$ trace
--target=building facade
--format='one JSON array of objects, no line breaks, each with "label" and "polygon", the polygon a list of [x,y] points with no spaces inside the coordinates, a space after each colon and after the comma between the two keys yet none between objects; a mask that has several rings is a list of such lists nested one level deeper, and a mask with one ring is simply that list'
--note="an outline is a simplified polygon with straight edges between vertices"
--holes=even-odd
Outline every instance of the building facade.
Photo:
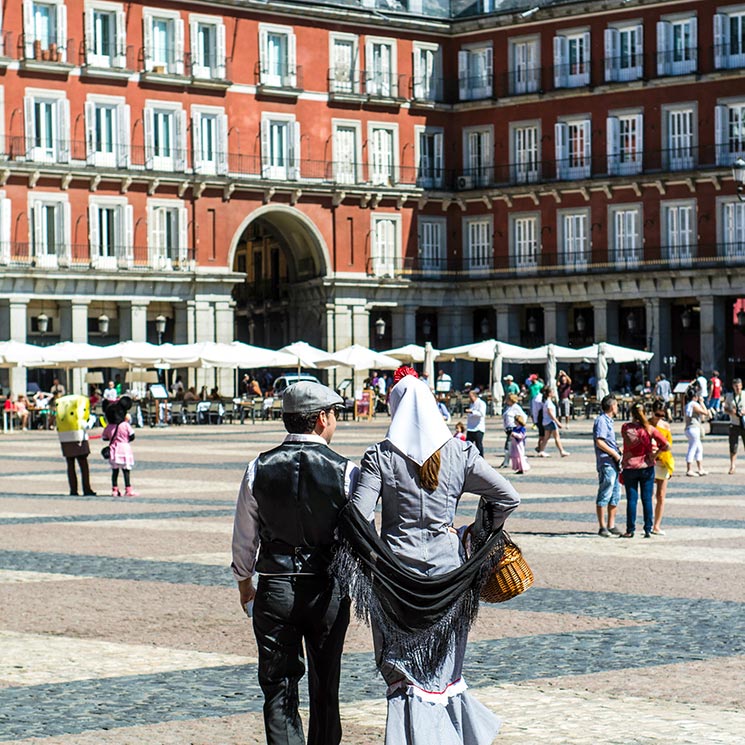
[{"label": "building facade", "polygon": [[[384,348],[414,341],[449,346],[491,336],[528,346],[550,341],[576,346],[606,340],[655,351],[652,370],[687,376],[699,365],[731,375],[745,372],[745,207],[738,197],[730,168],[745,151],[745,5],[704,1],[481,3],[375,0],[351,2],[114,2],[103,0],[4,0],[0,57],[0,337],[45,344],[66,339],[104,344],[126,339],[183,342],[238,339],[275,348],[298,338],[333,349],[355,342]],[[5,384],[22,391],[26,372],[14,370]],[[155,331],[158,317],[166,317],[165,333]]]}]

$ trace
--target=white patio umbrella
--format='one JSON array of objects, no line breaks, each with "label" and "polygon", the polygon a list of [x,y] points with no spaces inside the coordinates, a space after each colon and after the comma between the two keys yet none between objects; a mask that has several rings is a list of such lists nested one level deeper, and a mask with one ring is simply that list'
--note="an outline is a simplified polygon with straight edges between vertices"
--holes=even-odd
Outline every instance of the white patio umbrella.
[{"label": "white patio umbrella", "polygon": [[609,394],[609,386],[607,381],[608,369],[608,363],[606,355],[606,343],[601,343],[597,345],[596,374],[596,395],[599,400]]},{"label": "white patio umbrella", "polygon": [[0,342],[0,367],[7,368],[16,367],[29,366],[43,359],[43,348],[38,346],[12,340]]},{"label": "white patio umbrella", "polygon": [[504,388],[502,383],[503,359],[500,342],[494,345],[494,355],[491,366],[491,381],[492,403],[493,413],[497,414],[501,413],[504,396]]},{"label": "white patio umbrella", "polygon": [[557,367],[556,350],[554,344],[547,344],[546,368],[546,386],[553,389],[555,386]]},{"label": "white patio umbrella", "polygon": [[357,344],[354,344],[343,349],[330,353],[327,359],[318,362],[316,367],[325,368],[339,366],[349,367],[356,371],[373,369],[392,370],[400,367],[400,361],[396,359]]},{"label": "white patio umbrella", "polygon": [[[425,362],[426,345],[409,344],[404,346],[384,351],[383,354],[399,360],[403,363],[411,364],[416,363],[420,364]],[[440,350],[432,348],[434,354],[433,363],[435,358],[440,354]]]},{"label": "white patio umbrella", "polygon": [[295,367],[296,359],[290,355],[280,352],[235,341],[231,343],[206,342],[201,345],[200,356],[201,366],[206,367],[230,368],[285,367]]},{"label": "white patio umbrella", "polygon": [[427,341],[424,348],[425,352],[423,363],[423,371],[425,379],[430,389],[434,391],[435,387],[435,371],[434,367],[435,355],[435,351],[429,341]]},{"label": "white patio umbrella", "polygon": [[539,361],[544,361],[545,358],[540,350],[537,350],[492,339],[470,345],[465,358],[487,362],[492,362],[498,352],[503,362],[523,363]]},{"label": "white patio umbrella", "polygon": [[595,361],[600,351],[600,344],[604,344],[604,354],[608,361],[622,364],[634,362],[648,362],[653,358],[654,353],[629,347],[625,347],[604,342],[601,342],[575,350],[579,353],[582,353],[587,361]]},{"label": "white patio umbrella", "polygon": [[316,363],[329,357],[329,353],[324,350],[313,346],[303,341],[297,341],[281,348],[279,351],[295,358],[298,374],[299,374],[302,368],[309,368],[314,369],[317,367]]}]

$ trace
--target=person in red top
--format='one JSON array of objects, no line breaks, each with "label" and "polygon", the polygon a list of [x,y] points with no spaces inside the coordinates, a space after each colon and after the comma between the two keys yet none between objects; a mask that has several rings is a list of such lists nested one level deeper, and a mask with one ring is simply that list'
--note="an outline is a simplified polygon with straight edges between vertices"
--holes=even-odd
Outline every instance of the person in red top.
[{"label": "person in red top", "polygon": [[707,403],[707,408],[712,412],[719,412],[721,403],[722,391],[722,382],[719,376],[719,372],[714,370],[710,379],[710,386],[709,390],[710,394]]},{"label": "person in red top", "polygon": [[669,450],[669,445],[666,436],[648,422],[642,403],[638,402],[631,407],[631,421],[624,424],[621,431],[623,442],[622,474],[627,500],[627,519],[626,532],[621,538],[634,538],[637,504],[640,495],[642,501],[645,539],[651,537],[653,521],[654,462],[658,452]]}]

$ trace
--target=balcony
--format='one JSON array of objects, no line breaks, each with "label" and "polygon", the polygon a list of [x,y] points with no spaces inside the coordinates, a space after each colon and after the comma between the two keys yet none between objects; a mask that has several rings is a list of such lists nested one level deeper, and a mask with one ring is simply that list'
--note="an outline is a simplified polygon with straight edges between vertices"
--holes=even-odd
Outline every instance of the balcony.
[{"label": "balcony", "polygon": [[191,53],[185,54],[186,74],[190,79],[190,86],[194,88],[223,91],[230,87],[232,83],[233,62],[232,58],[219,59],[213,54],[206,59],[202,56]]},{"label": "balcony", "polygon": [[357,104],[362,103],[367,100],[367,94],[362,91],[361,80],[361,74],[359,70],[354,70],[346,67],[338,66],[339,67],[329,68],[327,73],[328,81],[329,100],[342,103],[353,103]]},{"label": "balcony", "polygon": [[389,106],[397,108],[407,100],[402,96],[407,90],[405,75],[375,71],[360,71],[361,78],[364,82],[364,90],[368,103],[378,106]]},{"label": "balcony", "polygon": [[95,50],[86,48],[81,49],[79,62],[82,76],[89,78],[98,78],[112,80],[125,80],[135,73],[136,65],[136,49],[132,46],[118,48],[112,43],[106,48]]},{"label": "balcony", "polygon": [[257,95],[275,98],[283,98],[296,100],[303,91],[303,81],[302,66],[282,64],[271,67],[257,61],[254,73],[257,90]]},{"label": "balcony", "polygon": [[186,86],[190,81],[185,69],[185,54],[181,53],[177,55],[173,48],[161,48],[141,47],[138,56],[138,65],[140,72],[140,81],[154,85],[175,86]]},{"label": "balcony", "polygon": [[369,257],[366,264],[367,276],[382,278],[377,270],[384,262],[388,270],[386,277],[416,281],[450,282],[524,279],[528,277],[557,277],[595,275],[623,271],[634,274],[638,273],[688,270],[695,272],[703,270],[718,271],[722,269],[745,268],[745,244],[721,243],[694,246],[682,251],[680,247],[648,246],[621,251],[606,246],[576,253],[538,254],[534,262],[517,264],[514,256],[508,255],[507,245],[499,246],[500,254],[493,257],[489,266],[482,264],[467,266],[464,261],[460,265],[455,259],[412,256],[381,259],[375,256]]},{"label": "balcony", "polygon": [[45,45],[38,39],[23,34],[18,37],[17,56],[20,61],[20,69],[32,72],[39,72],[67,77],[74,67],[74,63],[70,61],[74,55],[75,45],[73,39],[61,39],[57,42],[51,42]]},{"label": "balcony", "polygon": [[104,257],[92,255],[89,244],[78,244],[58,245],[56,254],[39,255],[31,243],[11,242],[0,244],[0,266],[11,268],[48,270],[52,268],[80,271],[90,270],[118,272],[124,270],[140,271],[183,272],[195,271],[195,251],[192,247],[179,250],[174,258],[159,256],[156,251],[146,246],[122,247],[115,247],[113,255]]}]

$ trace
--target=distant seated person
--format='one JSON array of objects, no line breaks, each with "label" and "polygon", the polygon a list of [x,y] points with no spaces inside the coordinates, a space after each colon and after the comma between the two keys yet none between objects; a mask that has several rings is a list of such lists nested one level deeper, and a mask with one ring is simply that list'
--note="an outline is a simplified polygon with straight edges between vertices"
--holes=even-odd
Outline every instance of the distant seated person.
[{"label": "distant seated person", "polygon": [[186,402],[191,402],[199,400],[199,398],[196,392],[195,387],[189,387],[184,394],[183,400],[186,404]]},{"label": "distant seated person", "polygon": [[109,402],[113,402],[119,400],[119,394],[116,389],[115,384],[113,380],[109,380],[106,388],[103,392],[103,399]]},{"label": "distant seated person", "polygon": [[177,400],[181,400],[184,395],[184,387],[183,382],[180,376],[177,376],[176,380],[172,383],[171,388],[171,396]]},{"label": "distant seated person", "polygon": [[221,400],[221,396],[219,392],[217,387],[213,387],[210,392],[209,399],[212,401],[219,401]]},{"label": "distant seated person", "polygon": [[28,401],[25,394],[18,394],[15,405],[15,409],[20,421],[20,426],[23,431],[29,429],[28,423],[29,421]]},{"label": "distant seated person", "polygon": [[52,387],[51,387],[50,391],[54,398],[56,399],[65,395],[65,387],[61,384],[57,378],[54,378]]},{"label": "distant seated person", "polygon": [[452,386],[452,377],[443,370],[439,370],[437,376],[435,387],[436,392],[441,393],[450,393]]},{"label": "distant seated person", "polygon": [[51,392],[45,392],[38,390],[33,394],[32,400],[36,409],[48,409],[54,397]]},{"label": "distant seated person", "polygon": [[252,377],[248,383],[248,392],[249,396],[255,396],[259,397],[262,396],[262,392],[261,388],[257,379]]}]

